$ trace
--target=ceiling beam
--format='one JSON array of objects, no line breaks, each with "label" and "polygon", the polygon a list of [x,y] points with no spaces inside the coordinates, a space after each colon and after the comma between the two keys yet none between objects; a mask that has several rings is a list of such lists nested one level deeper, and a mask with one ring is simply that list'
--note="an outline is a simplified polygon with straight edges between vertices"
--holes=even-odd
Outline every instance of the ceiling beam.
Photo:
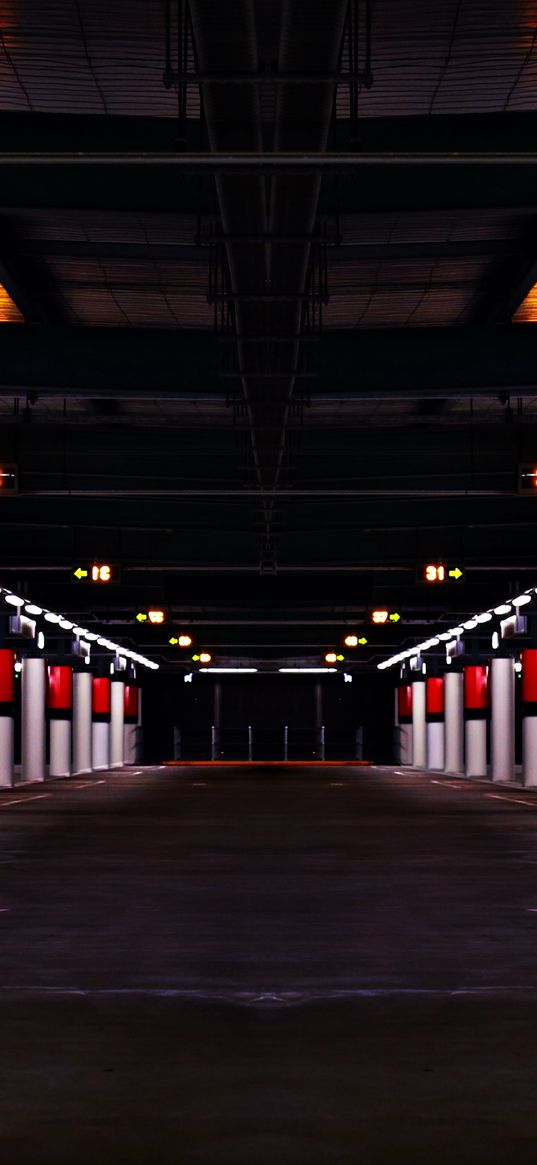
[{"label": "ceiling beam", "polygon": [[[322,339],[311,347],[314,376],[306,381],[311,397],[355,399],[468,397],[508,392],[518,396],[537,395],[537,325],[514,325],[505,327],[414,328],[324,332]],[[33,391],[43,395],[159,399],[214,395],[222,398],[235,381],[222,377],[222,348],[217,338],[205,331],[62,327],[1,324],[0,329],[0,396],[11,398]],[[275,395],[274,406],[280,405]]]},{"label": "ceiling beam", "polygon": [[[201,244],[161,243],[101,241],[38,239],[26,241],[22,244],[24,253],[36,258],[92,258],[106,260],[131,260],[137,262],[165,261],[170,262],[207,263],[208,246]],[[511,256],[517,241],[510,239],[480,239],[474,240],[415,242],[409,240],[393,243],[364,242],[357,244],[341,243],[330,247],[328,254],[329,261],[338,264],[347,262],[407,259],[418,260],[439,258],[446,259],[471,257],[504,258]],[[291,247],[299,245],[293,236],[287,240],[282,236],[275,239],[277,243]],[[273,240],[269,234],[257,240],[259,246],[264,247]],[[254,240],[249,240],[249,246],[255,245]]]},{"label": "ceiling beam", "polygon": [[[81,210],[164,211],[187,213],[199,206],[200,213],[216,213],[212,181],[200,192],[198,178],[227,174],[242,178],[267,175],[340,175],[338,196],[340,212],[365,211],[531,207],[537,206],[537,152],[513,153],[340,153],[303,152],[259,153],[128,153],[111,156],[105,153],[32,154],[0,153],[0,180],[1,204],[4,210],[46,208]],[[329,213],[336,208],[332,186],[321,199],[320,213]]]},{"label": "ceiling beam", "polygon": [[[411,150],[428,152],[447,151],[510,151],[531,149],[537,137],[537,111],[529,111],[381,117],[361,116],[358,125],[361,149],[391,151]],[[32,151],[38,141],[42,150],[54,152],[99,150],[114,153],[132,150],[148,152],[156,150],[169,151],[177,149],[177,121],[175,117],[147,117],[75,113],[17,112],[5,110],[0,112],[0,137],[4,150]],[[335,128],[337,149],[347,149],[351,139],[351,122],[344,118],[338,118]],[[186,122],[187,149],[200,149],[200,122],[192,118]],[[272,124],[266,123],[267,148],[271,142]]]}]

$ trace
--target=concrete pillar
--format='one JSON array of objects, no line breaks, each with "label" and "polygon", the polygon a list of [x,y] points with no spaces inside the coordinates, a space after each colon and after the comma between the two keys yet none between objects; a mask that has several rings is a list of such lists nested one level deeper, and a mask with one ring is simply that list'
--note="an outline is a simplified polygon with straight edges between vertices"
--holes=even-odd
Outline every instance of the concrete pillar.
[{"label": "concrete pillar", "polygon": [[72,699],[73,688],[71,667],[67,665],[51,665],[48,670],[48,706],[49,728],[49,777],[69,776],[71,772]]},{"label": "concrete pillar", "polygon": [[121,768],[124,763],[124,689],[125,685],[121,674],[116,673],[112,676],[111,689],[111,714],[110,737],[110,768]]},{"label": "concrete pillar", "polygon": [[15,654],[13,650],[4,648],[0,650],[0,787],[11,787],[14,783],[14,716],[16,695],[15,674],[14,668],[15,660]]},{"label": "concrete pillar", "polygon": [[490,671],[491,718],[491,774],[494,781],[513,781],[515,772],[515,684],[514,661],[509,657],[496,656],[491,660]]},{"label": "concrete pillar", "polygon": [[525,786],[537,786],[537,647],[522,650],[522,689],[521,693],[522,705],[522,734],[523,756],[523,782]]},{"label": "concrete pillar", "polygon": [[84,671],[75,671],[73,675],[73,772],[81,774],[92,771],[92,676],[88,669]]},{"label": "concrete pillar", "polygon": [[488,695],[488,674],[486,665],[469,665],[464,670],[464,705],[465,727],[465,771],[467,776],[480,777],[487,777],[487,725],[489,700]]},{"label": "concrete pillar", "polygon": [[426,724],[427,746],[427,768],[434,771],[443,770],[445,761],[444,705],[444,677],[428,676],[426,680]]},{"label": "concrete pillar", "polygon": [[46,776],[46,703],[47,671],[45,658],[37,657],[28,657],[23,660],[21,679],[22,684],[21,763],[21,781],[44,781]]},{"label": "concrete pillar", "polygon": [[426,718],[426,692],[425,675],[421,674],[412,677],[412,735],[413,739],[412,762],[413,767],[425,769],[427,761]]},{"label": "concrete pillar", "polygon": [[142,689],[139,685],[138,692],[138,722],[136,742],[136,748],[135,763],[140,764],[143,758],[143,740],[142,717]]},{"label": "concrete pillar", "polygon": [[111,684],[109,676],[93,676],[92,681],[92,765],[94,770],[104,770],[110,768],[110,732]]},{"label": "concrete pillar", "polygon": [[136,741],[138,729],[138,701],[139,691],[138,686],[135,681],[131,680],[124,686],[124,764],[128,765],[132,765],[136,763]]},{"label": "concrete pillar", "polygon": [[397,716],[399,727],[399,754],[397,760],[399,765],[411,765],[413,757],[412,702],[412,685],[408,682],[401,682],[397,689]]},{"label": "concrete pillar", "polygon": [[445,731],[445,772],[455,774],[462,774],[464,770],[464,736],[463,727],[464,723],[463,712],[464,705],[463,696],[463,672],[448,670],[444,677]]}]

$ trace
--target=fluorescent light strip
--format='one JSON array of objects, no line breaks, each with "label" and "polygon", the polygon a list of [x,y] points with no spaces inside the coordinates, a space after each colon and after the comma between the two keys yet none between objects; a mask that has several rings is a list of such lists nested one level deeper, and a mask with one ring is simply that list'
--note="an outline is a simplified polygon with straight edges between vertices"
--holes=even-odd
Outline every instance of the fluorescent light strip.
[{"label": "fluorescent light strip", "polygon": [[72,622],[63,616],[39,607],[28,600],[21,598],[6,588],[0,588],[0,592],[6,603],[18,608],[23,608],[27,611],[42,614],[45,620],[50,623],[59,625],[63,630],[71,631],[73,635],[85,637],[89,639],[96,640],[99,645],[126,657],[152,670],[159,670],[160,665],[154,661],[149,659],[107,639],[102,638],[82,627],[74,626]]},{"label": "fluorescent light strip", "polygon": [[508,615],[531,601],[534,595],[537,595],[537,588],[532,588],[517,597],[506,601],[494,608],[475,615],[464,623],[438,635],[380,662],[377,666],[377,670],[383,670],[431,648],[438,645],[440,641],[446,641],[464,635],[464,631],[473,631],[478,625],[490,622],[494,616]]},{"label": "fluorescent light strip", "polygon": [[338,669],[333,667],[291,667],[287,668],[279,668],[278,673],[295,674],[317,674],[336,673]]},{"label": "fluorescent light strip", "polygon": [[258,669],[256,668],[242,667],[204,667],[197,669],[202,673],[233,674],[242,674],[257,673]]}]

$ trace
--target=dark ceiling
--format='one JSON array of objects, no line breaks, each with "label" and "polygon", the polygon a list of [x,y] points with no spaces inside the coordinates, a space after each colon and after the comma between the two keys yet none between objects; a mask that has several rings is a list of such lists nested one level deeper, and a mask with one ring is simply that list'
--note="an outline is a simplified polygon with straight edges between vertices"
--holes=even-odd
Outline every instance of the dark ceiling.
[{"label": "dark ceiling", "polygon": [[[104,624],[171,667],[187,663],[167,642],[173,626],[189,626],[219,660],[301,659],[316,663],[348,626],[367,626],[367,640],[354,665],[367,668],[435,625],[493,604],[536,579],[536,499],[519,492],[519,465],[537,463],[537,315],[528,296],[537,278],[537,0],[436,0],[433,14],[428,0],[232,0],[18,0],[0,0],[0,282],[10,298],[0,309],[0,459],[19,468],[19,493],[0,497],[0,582],[58,610]],[[73,566],[94,561],[119,563],[122,582],[105,590],[70,583]],[[416,567],[430,561],[457,562],[466,569],[465,581],[440,589],[416,584]],[[172,622],[164,628],[138,628],[134,615],[152,603],[164,606]],[[367,613],[383,603],[402,612],[398,625],[370,628]]]}]

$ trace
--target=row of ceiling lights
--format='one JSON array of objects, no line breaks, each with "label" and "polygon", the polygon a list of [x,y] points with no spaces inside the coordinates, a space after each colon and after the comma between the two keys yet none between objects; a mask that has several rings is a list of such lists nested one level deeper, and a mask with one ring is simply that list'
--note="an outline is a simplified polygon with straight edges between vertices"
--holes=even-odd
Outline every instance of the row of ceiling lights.
[{"label": "row of ceiling lights", "polygon": [[475,630],[480,624],[488,623],[496,616],[506,616],[517,612],[519,608],[529,603],[537,592],[537,588],[533,588],[513,599],[507,600],[495,607],[475,615],[466,621],[389,658],[380,662],[377,666],[378,670],[382,670],[415,656],[421,655],[421,653],[439,645],[441,641],[450,641],[463,635],[465,631]]},{"label": "row of ceiling lights", "polygon": [[93,632],[77,625],[63,616],[22,598],[5,588],[0,588],[0,592],[3,596],[5,602],[17,609],[18,614],[23,613],[33,618],[42,616],[45,621],[58,627],[79,639],[82,639],[90,643],[95,642],[102,647],[134,662],[153,670],[159,670],[159,664],[152,660],[110,640],[100,636],[97,632]]}]

